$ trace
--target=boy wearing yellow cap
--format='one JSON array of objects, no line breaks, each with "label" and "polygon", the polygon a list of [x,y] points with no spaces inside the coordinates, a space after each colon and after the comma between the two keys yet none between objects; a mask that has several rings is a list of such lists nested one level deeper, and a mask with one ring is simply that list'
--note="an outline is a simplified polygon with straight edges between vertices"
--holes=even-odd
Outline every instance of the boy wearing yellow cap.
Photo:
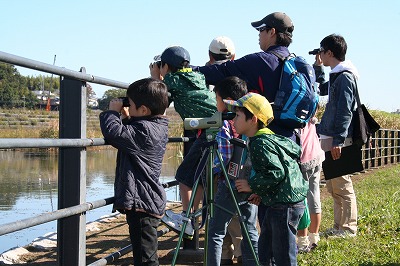
[{"label": "boy wearing yellow cap", "polygon": [[253,170],[249,180],[237,180],[235,184],[239,192],[253,192],[248,200],[254,204],[264,203],[267,207],[264,219],[262,223],[258,246],[260,263],[264,265],[297,265],[296,253],[296,238],[297,226],[305,208],[304,201],[307,194],[308,186],[302,176],[298,163],[301,151],[301,147],[291,140],[287,138],[273,133],[267,126],[273,119],[272,107],[266,98],[256,93],[249,93],[236,101],[224,100],[229,109],[237,113],[234,122],[237,133],[246,135],[249,139],[248,149],[252,163]]}]

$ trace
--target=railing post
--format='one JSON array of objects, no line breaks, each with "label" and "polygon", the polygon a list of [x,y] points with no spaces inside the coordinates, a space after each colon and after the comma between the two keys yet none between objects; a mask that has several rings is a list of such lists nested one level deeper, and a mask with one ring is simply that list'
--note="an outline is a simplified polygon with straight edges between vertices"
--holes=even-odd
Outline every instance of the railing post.
[{"label": "railing post", "polygon": [[382,151],[383,159],[385,167],[388,163],[388,158],[390,154],[389,148],[390,150],[388,143],[389,145],[389,130],[385,130],[384,133],[384,141],[383,139],[384,147],[384,151]]},{"label": "railing post", "polygon": [[[59,155],[58,203],[58,209],[69,207],[81,204],[85,202],[86,194],[86,148],[79,147],[75,148],[59,148]],[[60,100],[59,123],[59,138],[72,138],[81,139],[86,138],[86,104],[87,99],[86,86],[85,82],[80,81],[66,77],[60,77]],[[58,238],[57,236],[58,255],[57,257],[58,265],[73,265],[82,266],[86,265],[86,213],[71,216],[71,217],[59,219],[57,226]],[[82,67],[81,72],[86,73]]]},{"label": "railing post", "polygon": [[400,130],[397,130],[397,134],[396,147],[396,162],[399,163],[400,161]]},{"label": "railing post", "polygon": [[378,143],[377,147],[378,151],[378,154],[375,154],[375,156],[377,159],[377,165],[375,166],[379,167],[382,166],[382,154],[383,156],[382,140],[383,130],[379,130],[378,135]]}]

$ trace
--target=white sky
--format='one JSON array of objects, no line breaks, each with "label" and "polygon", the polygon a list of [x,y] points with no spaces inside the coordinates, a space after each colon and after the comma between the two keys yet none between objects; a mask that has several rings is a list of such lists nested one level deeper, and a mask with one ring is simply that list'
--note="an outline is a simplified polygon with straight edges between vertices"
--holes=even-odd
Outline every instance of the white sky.
[{"label": "white sky", "polygon": [[[308,51],[318,47],[321,39],[333,32],[344,36],[348,44],[347,58],[353,62],[360,72],[359,88],[362,102],[370,108],[391,112],[400,109],[399,95],[400,83],[397,79],[397,64],[400,60],[400,54],[396,49],[400,42],[399,32],[400,18],[400,0],[372,1],[341,0],[333,1],[271,1],[263,0],[241,1],[237,0],[167,1],[163,0],[139,1],[71,0],[67,1],[41,0],[0,0],[0,51],[51,64],[56,54],[56,65],[78,71],[84,65],[88,74],[128,83],[149,76],[148,66],[155,55],[159,54],[168,46],[175,44],[183,46],[190,52],[192,65],[203,65],[208,59],[208,45],[213,38],[220,35],[227,35],[235,42],[237,58],[260,50],[258,43],[258,33],[251,27],[250,22],[259,20],[270,13],[280,11],[287,13],[293,21],[295,26],[293,41],[289,48],[291,52],[304,57],[309,63],[313,63],[315,57],[308,55]],[[17,68],[22,75],[38,75],[44,73],[22,68]],[[107,87],[92,84],[98,98],[102,96]]]}]

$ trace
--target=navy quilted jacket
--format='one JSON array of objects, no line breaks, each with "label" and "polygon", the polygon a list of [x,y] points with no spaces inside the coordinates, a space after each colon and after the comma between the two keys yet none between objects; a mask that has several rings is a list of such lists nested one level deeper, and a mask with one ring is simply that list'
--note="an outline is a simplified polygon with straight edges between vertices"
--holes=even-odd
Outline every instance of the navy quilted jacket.
[{"label": "navy quilted jacket", "polygon": [[[193,67],[193,70],[202,72],[206,78],[206,83],[214,85],[224,78],[231,76],[236,76],[246,81],[249,91],[258,93],[266,97],[269,102],[273,102],[275,99],[276,93],[278,89],[282,67],[282,65],[279,61],[278,57],[269,52],[273,51],[285,57],[289,55],[290,53],[287,47],[281,46],[271,46],[265,51],[250,54],[236,60],[224,62],[223,64],[198,67]],[[288,137],[293,137],[294,135],[293,130],[282,127],[273,122],[268,127],[276,133]]]},{"label": "navy quilted jacket", "polygon": [[118,149],[114,188],[114,195],[115,199],[113,211],[117,210],[123,213],[127,209],[133,209],[144,212],[156,217],[162,217],[165,210],[166,202],[166,195],[163,187],[159,180],[163,158],[168,140],[168,120],[164,117],[160,116],[133,118],[126,124],[123,124],[118,113],[114,111],[105,111],[100,114],[100,124],[103,135],[107,143]]}]

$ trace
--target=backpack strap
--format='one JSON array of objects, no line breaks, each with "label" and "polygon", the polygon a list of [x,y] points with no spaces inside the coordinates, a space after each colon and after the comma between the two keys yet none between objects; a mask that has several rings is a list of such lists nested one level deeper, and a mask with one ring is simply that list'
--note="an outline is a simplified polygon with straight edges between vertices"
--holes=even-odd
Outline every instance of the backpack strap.
[{"label": "backpack strap", "polygon": [[357,104],[357,107],[361,106],[361,103],[359,95],[358,88],[357,80],[355,76],[351,71],[345,70],[339,73],[342,74],[345,72],[349,73],[353,76],[355,84],[355,96]]},{"label": "backpack strap", "polygon": [[270,53],[276,56],[280,61],[284,62],[286,58],[278,53],[274,51],[270,51],[267,53]]},{"label": "backpack strap", "polygon": [[284,69],[284,61],[287,59],[278,53],[274,51],[270,51],[267,53],[270,53],[274,55],[278,58],[278,60],[282,62],[282,66],[280,78],[279,83],[279,85],[277,89],[278,91],[281,87],[281,85]]}]

